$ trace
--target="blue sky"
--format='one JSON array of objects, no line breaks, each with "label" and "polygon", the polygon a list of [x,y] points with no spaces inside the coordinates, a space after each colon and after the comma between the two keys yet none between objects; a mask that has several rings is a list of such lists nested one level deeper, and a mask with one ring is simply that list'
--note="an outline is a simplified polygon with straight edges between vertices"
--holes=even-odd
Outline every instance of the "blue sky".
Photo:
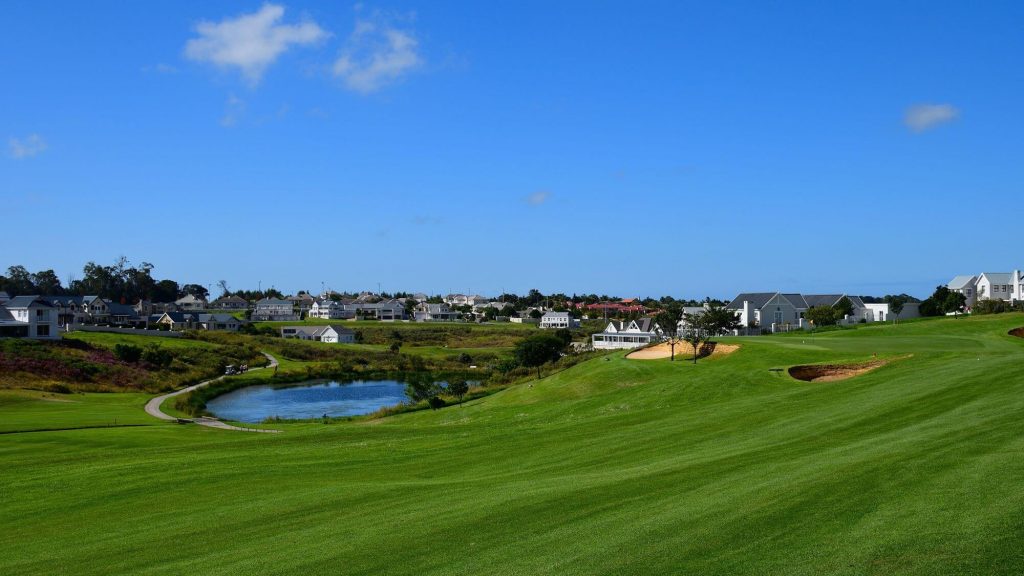
[{"label": "blue sky", "polygon": [[876,294],[905,291],[922,296],[955,274],[1024,267],[1018,224],[1024,180],[1024,35],[1024,3],[877,2],[507,3],[180,2],[132,6],[119,2],[6,2],[0,25],[0,143],[0,194],[7,212],[0,229],[0,264],[55,269],[64,279],[89,260],[110,264],[119,255],[156,264],[155,276],[206,284],[225,278],[233,288],[274,285],[282,290],[371,289],[447,292],[550,291],[703,297],[757,290],[829,291]]}]

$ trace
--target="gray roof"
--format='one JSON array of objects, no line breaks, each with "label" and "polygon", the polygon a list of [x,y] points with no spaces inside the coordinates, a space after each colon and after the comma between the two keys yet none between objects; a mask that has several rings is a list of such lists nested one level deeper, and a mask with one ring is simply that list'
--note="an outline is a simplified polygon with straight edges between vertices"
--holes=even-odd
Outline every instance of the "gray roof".
[{"label": "gray roof", "polygon": [[110,302],[107,302],[108,311],[112,314],[110,315],[121,316],[137,317],[137,312],[133,306]]},{"label": "gray roof", "polygon": [[1013,282],[1011,273],[997,273],[985,272],[981,274],[988,278],[991,283],[998,284],[1009,284]]},{"label": "gray roof", "polygon": [[0,304],[0,324],[5,323],[12,323],[16,321],[11,313],[7,309],[4,305]]},{"label": "gray roof", "polygon": [[808,308],[821,306],[828,307],[834,306],[844,295],[839,294],[820,294],[816,295],[804,295],[804,300],[806,303]]},{"label": "gray roof", "polygon": [[213,314],[205,313],[195,315],[199,322],[222,322],[220,323],[238,322],[238,319],[230,314],[220,313]]},{"label": "gray roof", "polygon": [[286,306],[290,307],[294,304],[291,301],[274,298],[264,298],[257,301],[256,306],[258,307],[262,305],[265,306]]},{"label": "gray roof", "polygon": [[953,278],[947,285],[948,288],[953,289],[961,289],[965,287],[969,284],[973,284],[977,277],[973,275],[958,275]]},{"label": "gray roof", "polygon": [[234,302],[241,303],[247,303],[248,301],[236,295],[227,296],[218,298],[219,299],[214,300],[214,303]]},{"label": "gray roof", "polygon": [[754,309],[760,309],[778,293],[774,292],[769,293],[739,293],[725,308],[738,310],[742,308],[745,301],[749,302]]},{"label": "gray roof", "polygon": [[27,308],[33,305],[37,305],[43,307],[51,308],[52,306],[49,302],[36,295],[29,295],[25,296],[17,296],[9,300],[5,305],[8,309],[21,308]]},{"label": "gray roof", "polygon": [[570,317],[568,312],[548,312],[544,314],[544,317],[551,317],[566,318]]}]

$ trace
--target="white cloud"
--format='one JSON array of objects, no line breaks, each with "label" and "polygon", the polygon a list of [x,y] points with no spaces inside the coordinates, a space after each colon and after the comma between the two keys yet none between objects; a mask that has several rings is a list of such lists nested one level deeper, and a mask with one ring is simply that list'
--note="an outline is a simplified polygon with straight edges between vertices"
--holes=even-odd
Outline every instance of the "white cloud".
[{"label": "white cloud", "polygon": [[21,159],[33,157],[41,153],[47,149],[47,145],[44,139],[37,134],[31,134],[23,138],[10,137],[8,142],[10,155],[14,158]]},{"label": "white cloud", "polygon": [[907,109],[904,118],[904,122],[909,129],[915,132],[922,132],[944,123],[954,120],[959,116],[959,110],[950,104],[918,104]]},{"label": "white cloud", "polygon": [[266,69],[282,54],[294,45],[301,46],[315,43],[327,37],[328,33],[311,20],[293,25],[280,23],[285,11],[284,6],[266,3],[256,12],[222,20],[218,23],[203,21],[196,26],[197,38],[190,39],[185,45],[185,56],[192,60],[211,63],[224,68],[237,67],[251,84],[258,83]]},{"label": "white cloud", "polygon": [[538,191],[531,194],[526,197],[526,202],[529,204],[534,206],[543,204],[551,198],[551,193],[547,191]]},{"label": "white cloud", "polygon": [[392,26],[378,14],[371,19],[358,20],[355,27],[339,57],[335,62],[333,68],[334,75],[342,79],[349,89],[363,93],[371,93],[392,82],[396,81],[422,64],[423,60],[418,51],[418,42],[412,32],[400,30]]}]

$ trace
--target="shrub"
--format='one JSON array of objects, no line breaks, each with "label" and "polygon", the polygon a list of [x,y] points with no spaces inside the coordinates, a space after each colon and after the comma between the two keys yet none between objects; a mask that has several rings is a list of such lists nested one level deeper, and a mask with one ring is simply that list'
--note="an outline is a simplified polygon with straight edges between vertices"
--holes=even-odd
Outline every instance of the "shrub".
[{"label": "shrub", "polygon": [[435,396],[428,399],[428,404],[430,408],[434,410],[442,408],[446,406],[446,402],[440,397]]},{"label": "shrub", "polygon": [[129,363],[137,363],[141,358],[144,350],[138,346],[118,343],[114,347],[114,356],[119,360]]}]

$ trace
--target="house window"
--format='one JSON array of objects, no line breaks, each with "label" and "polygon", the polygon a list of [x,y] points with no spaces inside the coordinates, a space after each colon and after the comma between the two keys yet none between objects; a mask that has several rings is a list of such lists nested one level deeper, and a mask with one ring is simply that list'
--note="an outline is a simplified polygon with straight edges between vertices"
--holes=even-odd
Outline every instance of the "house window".
[{"label": "house window", "polygon": [[49,325],[41,325],[36,327],[36,332],[37,336],[48,337],[50,334],[49,329]]},{"label": "house window", "polygon": [[781,309],[777,309],[774,314],[774,320],[776,324],[781,324],[783,321],[783,313]]}]

